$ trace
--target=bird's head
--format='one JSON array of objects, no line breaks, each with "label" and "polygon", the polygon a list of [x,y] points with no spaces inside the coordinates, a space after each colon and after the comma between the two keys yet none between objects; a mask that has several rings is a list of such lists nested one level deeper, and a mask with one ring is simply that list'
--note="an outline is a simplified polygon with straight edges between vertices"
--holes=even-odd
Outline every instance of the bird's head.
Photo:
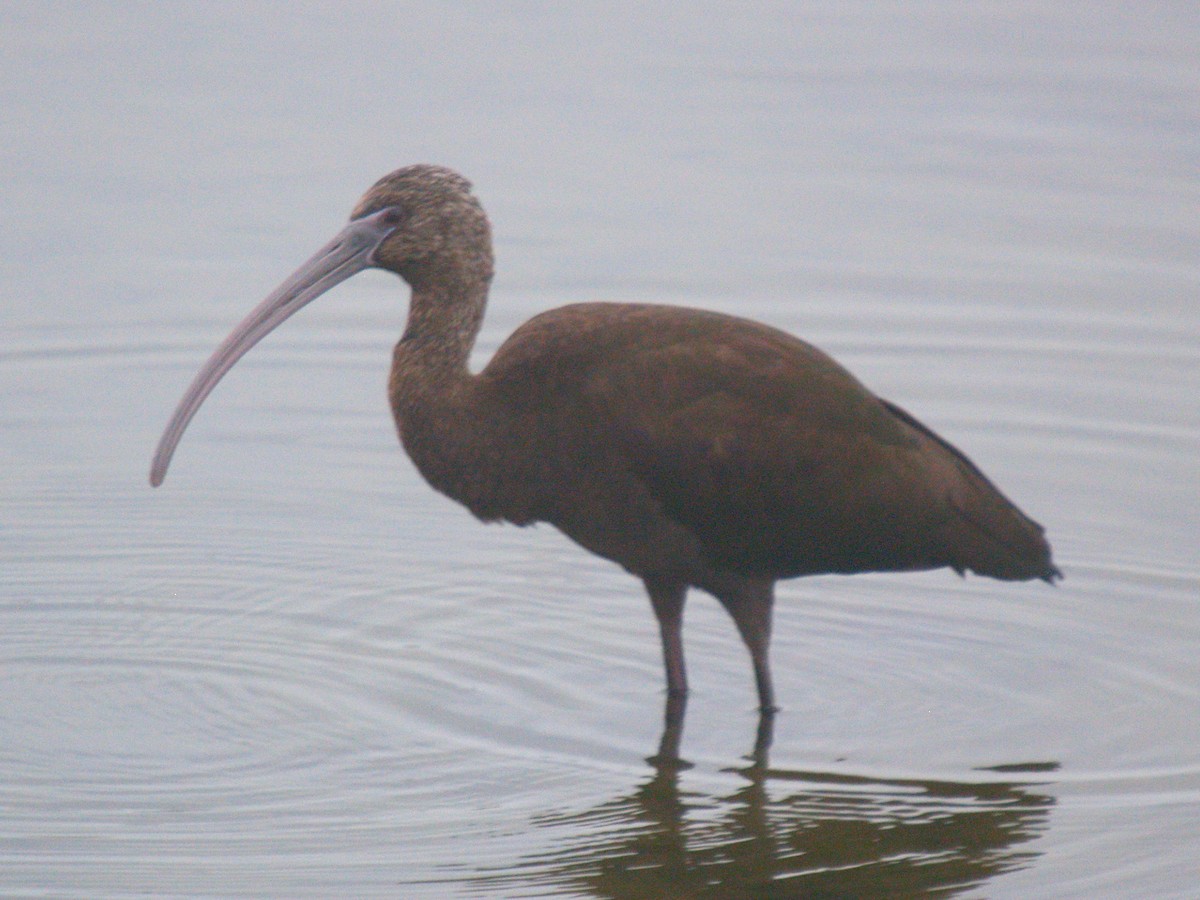
[{"label": "bird's head", "polygon": [[327,244],[302,265],[242,321],[220,345],[194,379],[181,400],[157,447],[150,475],[151,485],[161,484],[174,451],[192,417],[217,383],[249,349],[294,313],[341,282],[367,268],[383,268],[397,273],[417,291],[457,286],[467,282],[486,286],[493,272],[489,223],[466,178],[448,169],[431,165],[414,165],[396,171],[377,182],[357,204],[347,225]]},{"label": "bird's head", "polygon": [[378,228],[383,236],[371,255],[371,265],[397,272],[414,287],[421,288],[428,282],[447,277],[490,280],[493,268],[490,229],[486,215],[471,191],[471,182],[448,168],[423,164],[405,167],[382,178],[361,199],[352,213],[349,229],[359,222],[372,222],[368,229]]}]

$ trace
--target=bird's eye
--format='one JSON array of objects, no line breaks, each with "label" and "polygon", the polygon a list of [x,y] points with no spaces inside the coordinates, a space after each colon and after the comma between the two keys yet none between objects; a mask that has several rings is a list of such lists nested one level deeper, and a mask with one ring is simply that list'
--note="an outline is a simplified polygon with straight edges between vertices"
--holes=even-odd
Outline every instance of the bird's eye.
[{"label": "bird's eye", "polygon": [[403,220],[404,216],[402,208],[398,206],[394,206],[385,209],[381,217],[381,222],[387,226],[394,227],[400,225]]}]

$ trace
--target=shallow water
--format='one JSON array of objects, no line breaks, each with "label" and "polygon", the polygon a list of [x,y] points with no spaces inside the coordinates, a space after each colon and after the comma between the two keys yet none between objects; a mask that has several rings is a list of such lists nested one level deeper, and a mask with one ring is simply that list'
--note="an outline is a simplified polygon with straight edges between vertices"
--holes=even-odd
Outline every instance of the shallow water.
[{"label": "shallow water", "polygon": [[[284,18],[265,6],[3,5],[5,109],[0,376],[0,893],[15,895],[770,897],[781,896],[1194,897],[1200,878],[1200,512],[1200,368],[1197,18],[1185,7],[1095,4],[1086,21],[1056,4],[893,7],[809,3],[672,9],[462,5],[440,13],[309,5]],[[958,445],[1049,531],[1066,578],[1057,589],[932,574],[811,578],[781,585],[772,656],[783,711],[765,750],[746,654],[716,603],[694,595],[685,634],[693,692],[682,734],[665,733],[655,624],[637,582],[546,529],[486,528],[423,484],[397,445],[382,391],[405,297],[392,277],[367,272],[300,315],[241,362],[192,424],[162,489],[145,484],[153,444],[189,378],[235,321],[340,225],[360,192],[387,170],[418,159],[448,163],[471,175],[496,227],[499,270],[478,363],[525,317],[571,299],[658,300],[739,312],[809,338]]]}]

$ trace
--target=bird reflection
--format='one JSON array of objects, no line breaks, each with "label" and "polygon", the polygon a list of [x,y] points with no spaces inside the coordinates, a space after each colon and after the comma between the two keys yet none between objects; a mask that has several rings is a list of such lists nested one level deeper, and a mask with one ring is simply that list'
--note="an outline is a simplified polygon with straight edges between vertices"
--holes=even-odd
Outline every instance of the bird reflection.
[{"label": "bird reflection", "polygon": [[891,779],[771,768],[767,759],[773,718],[764,715],[746,765],[729,771],[739,782],[726,794],[712,794],[680,785],[688,766],[677,754],[683,721],[682,705],[669,710],[658,754],[650,758],[655,773],[632,791],[589,809],[552,812],[534,818],[534,825],[551,833],[549,850],[526,857],[501,871],[477,871],[467,883],[486,891],[616,898],[844,898],[953,896],[973,888],[1002,873],[1029,866],[1038,853],[1024,846],[1045,830],[1054,799],[1020,778],[1057,770],[1057,763],[1015,764],[981,770],[980,782]]}]

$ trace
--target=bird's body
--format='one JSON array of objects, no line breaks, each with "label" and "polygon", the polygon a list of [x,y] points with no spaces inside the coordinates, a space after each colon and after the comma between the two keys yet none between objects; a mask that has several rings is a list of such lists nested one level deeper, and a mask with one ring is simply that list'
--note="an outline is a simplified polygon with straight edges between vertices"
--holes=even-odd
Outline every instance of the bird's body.
[{"label": "bird's body", "polygon": [[[404,446],[427,481],[486,521],[551,522],[584,546],[641,576],[669,576],[703,588],[719,573],[776,578],[813,574],[951,567],[1001,578],[1043,577],[1040,530],[1001,497],[966,458],[897,408],[878,399],[826,354],[786,333],[737,317],[679,307],[594,303],[560,308],[538,316],[515,332],[478,376],[467,373],[464,359],[453,378],[434,379],[403,341],[396,348],[390,399]],[[887,522],[884,534],[863,522]]]},{"label": "bird's body", "polygon": [[413,166],[384,178],[362,199],[346,230],[247,319],[201,372],[164,437],[151,479],[157,484],[186,423],[217,380],[260,337],[313,297],[368,264],[398,272],[413,288],[407,327],[395,350],[388,392],[402,443],[426,481],[485,521],[548,522],[587,549],[617,563],[644,581],[661,629],[669,692],[681,696],[686,690],[680,629],[685,592],[693,585],[716,596],[732,615],[753,657],[761,706],[774,708],[767,654],[775,580],[802,575],[949,568],[1010,580],[1058,578],[1041,528],[1004,497],[964,455],[899,408],[878,398],[826,354],[799,339],[759,323],[717,313],[668,306],[594,303],[563,307],[537,316],[514,332],[479,374],[466,366],[483,314],[493,267],[488,222],[464,179],[439,167]]}]

